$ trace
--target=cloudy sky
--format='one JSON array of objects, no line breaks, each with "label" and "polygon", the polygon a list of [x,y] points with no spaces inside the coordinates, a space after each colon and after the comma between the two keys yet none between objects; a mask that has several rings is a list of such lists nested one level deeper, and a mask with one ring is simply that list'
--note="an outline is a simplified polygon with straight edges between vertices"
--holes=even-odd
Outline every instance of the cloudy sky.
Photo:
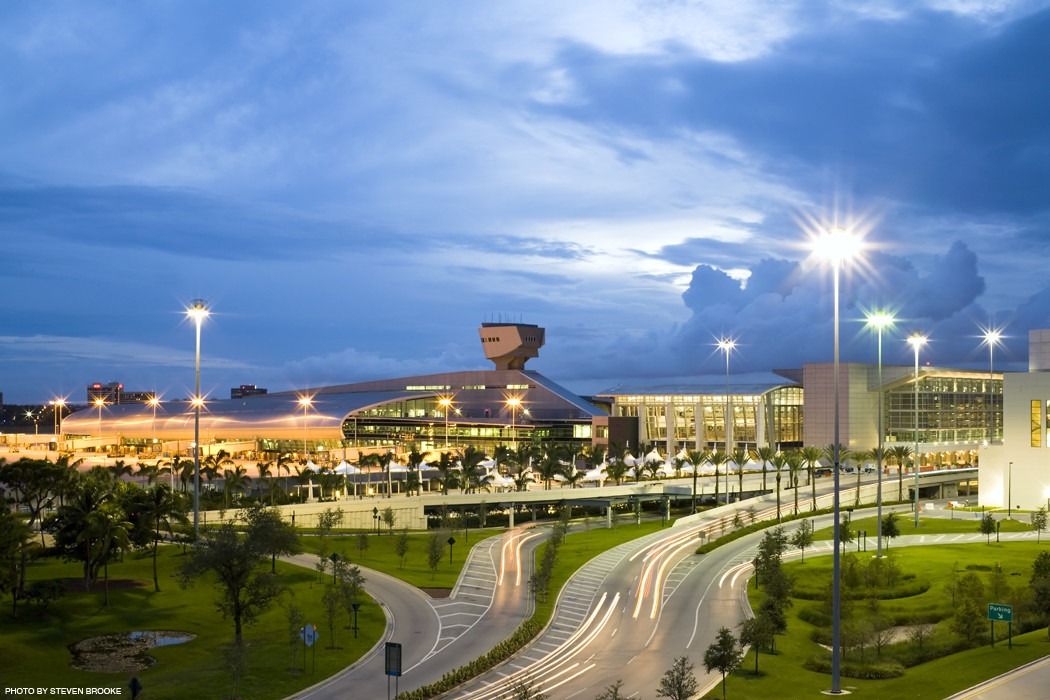
[{"label": "cloudy sky", "polygon": [[[899,333],[922,328],[933,339],[924,361],[987,368],[977,326],[1004,323],[1011,339],[997,354],[996,366],[1026,367],[1026,330],[1050,325],[1050,40],[1048,3],[999,0],[844,0],[840,2],[619,0],[430,2],[302,2],[5,3],[0,10],[0,302],[0,388],[7,402],[45,400],[59,392],[81,401],[87,382],[116,380],[182,397],[192,383],[193,333],[180,311],[194,297],[206,298],[215,311],[204,334],[204,387],[218,397],[240,382],[279,389],[485,365],[475,331],[479,321],[503,317],[546,325],[548,344],[533,367],[582,392],[618,381],[644,383],[721,371],[712,338],[723,333],[739,338],[733,371],[757,371],[831,359],[829,274],[811,265],[801,244],[812,227],[836,221],[862,227],[874,247],[843,287],[845,358],[869,361],[873,344],[857,321],[863,309],[889,304],[904,318]],[[910,360],[899,334],[887,340],[887,361]]]}]

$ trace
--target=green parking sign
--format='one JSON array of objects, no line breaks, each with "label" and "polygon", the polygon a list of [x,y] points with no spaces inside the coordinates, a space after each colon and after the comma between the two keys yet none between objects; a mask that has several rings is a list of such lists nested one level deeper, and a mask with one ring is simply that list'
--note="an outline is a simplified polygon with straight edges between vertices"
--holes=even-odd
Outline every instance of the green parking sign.
[{"label": "green parking sign", "polygon": [[989,620],[993,621],[1012,622],[1012,606],[1004,604],[988,604],[988,610],[987,615]]}]

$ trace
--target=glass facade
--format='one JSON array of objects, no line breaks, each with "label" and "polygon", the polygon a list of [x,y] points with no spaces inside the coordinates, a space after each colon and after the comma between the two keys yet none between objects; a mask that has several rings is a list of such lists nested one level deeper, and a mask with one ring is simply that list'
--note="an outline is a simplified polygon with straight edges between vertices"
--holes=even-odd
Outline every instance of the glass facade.
[{"label": "glass facade", "polygon": [[789,447],[802,445],[803,391],[801,387],[779,387],[760,394],[667,394],[631,394],[615,395],[612,415],[640,418],[640,431],[650,443],[668,443],[669,433],[677,445],[688,447],[699,445],[704,448],[725,448],[727,402],[732,423],[731,433],[732,447],[754,448],[761,442]]},{"label": "glass facade", "polygon": [[985,377],[942,376],[920,377],[918,387],[918,433],[916,436],[916,398],[915,383],[909,382],[885,392],[885,411],[886,441],[908,443],[944,443],[1001,441],[1003,412],[1002,380]]},{"label": "glass facade", "polygon": [[1043,423],[1041,409],[1041,401],[1033,399],[1030,403],[1030,447],[1042,447]]}]

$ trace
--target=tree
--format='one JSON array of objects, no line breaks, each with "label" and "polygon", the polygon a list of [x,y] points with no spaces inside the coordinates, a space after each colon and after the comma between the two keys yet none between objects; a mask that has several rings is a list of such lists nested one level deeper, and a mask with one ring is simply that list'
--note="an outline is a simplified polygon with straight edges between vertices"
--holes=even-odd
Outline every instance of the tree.
[{"label": "tree", "polygon": [[755,653],[755,674],[759,673],[759,654],[762,647],[769,647],[773,644],[775,630],[768,616],[763,614],[744,620],[741,624],[740,645],[750,645]]},{"label": "tree", "polygon": [[275,565],[277,556],[282,556],[296,554],[302,551],[296,529],[289,523],[282,519],[278,510],[273,508],[266,508],[256,503],[241,515],[247,521],[247,537],[253,540],[264,555],[268,554],[271,558],[271,573],[276,573]]},{"label": "tree", "polygon": [[787,453],[787,464],[790,484],[793,491],[794,505],[793,514],[798,515],[798,486],[799,476],[802,470],[804,461],[800,454],[794,451]]},{"label": "tree", "polygon": [[447,495],[450,489],[458,487],[458,476],[454,470],[454,465],[450,453],[446,452],[441,452],[438,463],[435,465],[438,472],[437,482],[440,485],[442,494]]},{"label": "tree", "polygon": [[972,572],[968,572],[959,578],[957,587],[956,600],[950,624],[952,630],[971,645],[977,641],[985,628],[985,592],[983,582]]},{"label": "tree", "polygon": [[845,549],[847,545],[853,542],[856,537],[851,525],[851,510],[846,510],[841,515],[841,519],[839,529],[839,537],[842,548]]},{"label": "tree", "polygon": [[66,503],[59,507],[54,514],[45,519],[44,528],[54,536],[55,548],[66,560],[81,562],[85,590],[90,590],[102,564],[98,549],[95,545],[88,530],[88,516],[113,499],[112,484],[104,473],[98,476],[87,475],[78,479]]},{"label": "tree", "polygon": [[[66,470],[64,466],[45,460],[36,460],[24,458],[13,463],[0,465],[0,481],[11,489],[15,496],[13,500],[16,506],[23,506],[29,513],[28,525],[32,530],[41,518],[43,511],[48,508],[67,482]],[[44,530],[40,529],[41,546],[44,546]]]},{"label": "tree", "polygon": [[434,531],[428,539],[427,557],[428,565],[432,573],[432,579],[436,570],[442,559],[443,553],[443,542],[440,533]]},{"label": "tree", "polygon": [[167,532],[170,536],[174,534],[174,524],[187,524],[186,510],[183,498],[171,491],[167,485],[159,485],[153,487],[144,493],[144,497],[140,502],[141,509],[138,514],[149,524],[151,535],[151,551],[153,563],[153,577],[156,591],[160,592],[157,565],[158,546],[163,532]]},{"label": "tree", "polygon": [[4,506],[0,511],[0,593],[10,592],[12,596],[12,616],[17,615],[17,602],[23,591],[24,577],[22,573],[26,560],[26,553],[30,546],[33,538],[32,531],[26,523]]},{"label": "tree", "polygon": [[1050,638],[1050,552],[1043,551],[1039,553],[1033,562],[1029,586],[1032,593],[1032,599],[1036,612],[1044,617],[1044,621],[1048,626],[1048,638]]},{"label": "tree", "polygon": [[84,528],[77,537],[84,542],[93,565],[97,569],[100,564],[104,573],[104,605],[108,607],[109,601],[108,572],[108,563],[119,553],[126,551],[130,547],[129,534],[133,524],[125,520],[124,512],[114,502],[106,502],[88,514],[85,520]]},{"label": "tree", "polygon": [[719,500],[719,468],[727,462],[728,457],[725,453],[718,450],[715,450],[709,455],[707,460],[714,468],[714,480],[715,490],[714,494],[715,500],[715,504],[717,507]]},{"label": "tree", "polygon": [[666,671],[660,681],[657,691],[657,697],[664,697],[670,700],[686,700],[698,692],[699,685],[694,673],[694,665],[683,655],[675,659],[671,668]]},{"label": "tree", "polygon": [[330,583],[325,585],[322,597],[322,605],[324,610],[330,638],[327,649],[333,649],[337,648],[335,642],[335,621],[341,605],[342,598],[338,583]]},{"label": "tree", "polygon": [[300,632],[305,624],[305,617],[300,609],[292,602],[290,601],[285,609],[286,613],[287,631],[287,640],[291,654],[291,668],[296,667],[296,657],[301,641]]},{"label": "tree", "polygon": [[996,532],[996,523],[991,513],[986,513],[981,519],[979,525],[979,530],[982,534],[986,534],[986,540],[989,545],[990,543],[990,536]]},{"label": "tree", "polygon": [[752,451],[752,459],[759,462],[762,466],[762,492],[766,491],[767,487],[767,471],[769,462],[776,453],[776,449],[771,446],[763,446]]},{"label": "tree", "polygon": [[[742,661],[742,655],[736,639],[728,628],[721,627],[715,641],[705,652],[704,663],[707,673],[717,669],[722,674],[722,684],[723,698],[725,698],[725,677],[738,667]],[[694,686],[691,693],[680,697],[685,698],[696,692],[694,679]]]},{"label": "tree", "polygon": [[364,558],[364,553],[369,547],[369,541],[368,534],[364,532],[357,532],[355,539],[357,548],[359,552],[359,558]]},{"label": "tree", "polygon": [[820,464],[820,458],[823,452],[817,447],[812,446],[805,447],[801,450],[800,454],[807,468],[809,481],[810,481],[812,496],[812,505],[811,510],[816,510],[817,497],[816,494],[816,480],[815,482],[816,470]]},{"label": "tree", "polygon": [[213,574],[217,580],[220,596],[216,603],[224,618],[233,618],[236,644],[243,642],[242,630],[244,625],[253,623],[280,593],[281,589],[274,574],[257,571],[266,555],[257,541],[250,537],[239,537],[232,523],[224,523],[207,538],[200,541],[190,552],[179,571],[180,582],[185,586],[193,580],[207,573]]},{"label": "tree", "polygon": [[905,445],[896,445],[887,450],[887,457],[893,461],[896,465],[898,470],[898,501],[903,500],[903,470],[904,466],[912,456],[912,448]]},{"label": "tree", "polygon": [[394,510],[388,506],[381,511],[381,520],[388,528],[391,535],[393,534],[393,530],[396,520],[396,516]]},{"label": "tree", "polygon": [[802,562],[804,562],[804,549],[812,545],[813,541],[813,528],[812,521],[803,518],[799,527],[791,537],[791,544],[802,551]]},{"label": "tree", "polygon": [[1037,510],[1031,513],[1031,523],[1032,527],[1037,533],[1037,545],[1040,541],[1041,537],[1041,532],[1047,529],[1047,509],[1044,505]]},{"label": "tree", "polygon": [[781,483],[784,469],[788,464],[786,455],[777,452],[770,461],[775,470],[776,496],[776,516],[778,523],[781,519]]},{"label": "tree", "polygon": [[[900,536],[900,530],[898,522],[899,519],[896,513],[891,512],[884,516],[881,525],[881,535],[889,540]],[[890,545],[887,542],[887,547]]]},{"label": "tree", "polygon": [[737,465],[738,487],[738,492],[737,501],[742,500],[743,481],[744,473],[744,467],[749,458],[749,452],[742,448],[735,448],[731,454],[732,461]]},{"label": "tree", "polygon": [[535,687],[535,682],[531,680],[521,680],[514,685],[511,695],[512,700],[547,700],[548,696]]},{"label": "tree", "polygon": [[395,552],[399,559],[399,568],[403,568],[404,560],[409,550],[409,538],[407,530],[402,530],[395,542]]},{"label": "tree", "polygon": [[624,696],[622,691],[623,681],[619,679],[612,684],[606,687],[604,691],[595,697],[595,700],[626,700],[626,696]]}]

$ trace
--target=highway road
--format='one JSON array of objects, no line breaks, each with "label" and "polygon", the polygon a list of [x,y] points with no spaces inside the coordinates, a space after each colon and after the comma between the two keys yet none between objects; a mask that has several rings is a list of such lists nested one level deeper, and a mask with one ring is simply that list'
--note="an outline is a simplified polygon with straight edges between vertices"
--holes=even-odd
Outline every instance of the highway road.
[{"label": "highway road", "polygon": [[[437,680],[447,671],[473,660],[510,635],[532,613],[532,601],[526,593],[536,546],[549,534],[548,528],[517,528],[481,541],[473,547],[455,588],[448,598],[432,598],[416,587],[380,572],[362,567],[367,592],[382,605],[387,619],[387,626],[380,643],[353,665],[292,697],[298,700],[342,700],[348,697],[386,697],[388,679],[384,674],[383,642],[401,642],[403,674],[399,681],[399,691],[411,690]],[[287,560],[312,569],[317,559],[312,555],[298,555]]]}]

